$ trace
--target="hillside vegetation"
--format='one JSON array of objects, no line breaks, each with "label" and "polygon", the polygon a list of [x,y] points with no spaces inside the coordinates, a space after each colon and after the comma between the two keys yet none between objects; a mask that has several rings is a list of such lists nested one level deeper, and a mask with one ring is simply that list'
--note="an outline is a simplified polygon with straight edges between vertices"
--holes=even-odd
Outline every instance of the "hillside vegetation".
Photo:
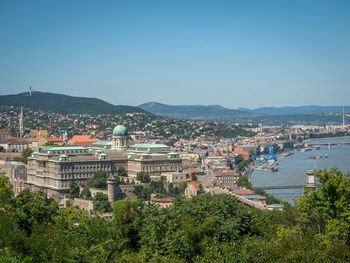
[{"label": "hillside vegetation", "polygon": [[34,91],[30,97],[28,92],[12,95],[4,95],[0,96],[0,104],[4,105],[21,106],[41,110],[50,111],[58,113],[67,114],[81,113],[98,114],[98,113],[105,114],[123,114],[128,113],[139,112],[146,113],[146,111],[138,107],[129,106],[121,105],[115,105],[111,104],[99,99],[94,98],[78,97],[70,96],[66,95],[42,92]]},{"label": "hillside vegetation", "polygon": [[60,210],[57,203],[41,192],[30,193],[27,189],[15,198],[7,178],[0,175],[0,262],[184,262],[205,262],[209,263],[238,262],[349,262],[350,258],[350,178],[336,169],[318,171],[316,175],[323,186],[315,190],[308,189],[295,208],[289,207],[282,211],[260,211],[244,205],[233,196],[223,194],[215,196],[204,194],[189,200],[182,197],[177,197],[171,207],[163,209],[136,199],[118,200],[113,207],[113,221],[107,221],[99,217],[88,218],[84,212],[70,207],[65,210]]}]

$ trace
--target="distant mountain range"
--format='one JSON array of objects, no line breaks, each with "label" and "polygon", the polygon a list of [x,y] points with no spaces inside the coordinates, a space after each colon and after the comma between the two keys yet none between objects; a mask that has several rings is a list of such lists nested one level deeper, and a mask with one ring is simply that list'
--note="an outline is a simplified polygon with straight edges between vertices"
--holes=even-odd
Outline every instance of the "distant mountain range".
[{"label": "distant mountain range", "polygon": [[14,95],[0,95],[0,104],[5,105],[22,106],[40,110],[50,111],[58,113],[66,114],[70,114],[74,113],[78,114],[85,113],[94,114],[98,113],[105,114],[120,114],[137,112],[141,112],[145,113],[146,111],[138,107],[121,105],[115,105],[111,104],[99,99],[94,98],[78,97],[71,96],[44,92],[34,91],[30,97],[28,92],[26,92]]},{"label": "distant mountain range", "polygon": [[[255,109],[239,108],[239,110],[244,111],[245,111],[257,114],[270,115],[280,115],[301,114],[316,114],[337,113],[342,113],[342,107],[340,106],[319,106],[311,105],[310,106],[306,106],[284,107],[263,107]],[[350,113],[350,106],[345,106],[344,109],[345,113]]]},{"label": "distant mountain range", "polygon": [[[338,106],[307,106],[285,107],[278,108],[274,107],[268,107],[253,109],[240,108],[236,110],[234,109],[229,109],[219,105],[168,105],[155,102],[150,102],[139,105],[139,107],[154,114],[179,118],[186,118],[210,120],[223,121],[243,121],[260,122],[272,124],[285,123],[302,123],[323,124],[329,122],[338,123],[342,120],[333,114],[332,117],[326,113],[342,113],[342,107]],[[345,109],[345,113],[350,113],[350,108],[348,105]]]},{"label": "distant mountain range", "polygon": [[[315,114],[338,113],[342,113],[342,106],[306,106],[284,107],[263,107],[255,109],[242,108],[234,109],[229,109],[224,107],[220,105],[207,105],[209,106],[201,105],[168,105],[155,102],[150,102],[139,105],[139,107],[148,111],[154,114],[156,114],[177,117],[185,117],[189,118],[194,117],[207,117],[215,115],[218,116],[244,117],[248,117],[260,115],[271,115],[275,116],[284,115],[307,114]],[[350,106],[344,107],[345,113],[350,113]]]},{"label": "distant mountain range", "polygon": [[[59,94],[35,91],[30,97],[28,92],[12,95],[0,95],[0,105],[5,105],[22,106],[40,110],[50,111],[65,114],[70,114],[74,113],[79,114],[83,113],[98,114],[121,114],[137,112],[148,113],[178,118],[186,118],[216,121],[230,121],[262,123],[301,123],[325,123],[330,122],[338,124],[342,119],[335,115],[330,115],[327,113],[342,113],[342,107],[338,106],[316,106],[278,107],[266,107],[254,109],[241,108],[237,109],[229,109],[219,105],[168,105],[155,102],[151,102],[142,104],[137,107],[122,105],[114,105],[95,98],[77,97]],[[350,106],[345,106],[345,113],[350,114]]]},{"label": "distant mountain range", "polygon": [[218,119],[222,120],[226,120],[234,118],[242,118],[251,117],[256,114],[250,112],[239,110],[228,109],[222,106],[218,105],[207,105],[209,106],[201,105],[177,105],[173,106],[159,103],[155,102],[150,102],[139,105],[139,107],[154,114],[172,117],[179,118],[192,118],[197,119],[216,120]]}]

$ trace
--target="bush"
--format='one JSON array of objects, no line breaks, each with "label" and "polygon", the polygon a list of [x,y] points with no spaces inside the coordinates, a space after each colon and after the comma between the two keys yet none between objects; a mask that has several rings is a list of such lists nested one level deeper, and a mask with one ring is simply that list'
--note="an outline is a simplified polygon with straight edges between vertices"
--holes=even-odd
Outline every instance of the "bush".
[{"label": "bush", "polygon": [[137,175],[137,180],[138,180],[143,183],[149,183],[151,181],[150,178],[149,174],[145,172],[138,172]]},{"label": "bush", "polygon": [[91,178],[87,181],[87,185],[92,188],[105,189],[107,188],[107,178],[108,176],[106,172],[102,171],[97,171],[92,178]]}]

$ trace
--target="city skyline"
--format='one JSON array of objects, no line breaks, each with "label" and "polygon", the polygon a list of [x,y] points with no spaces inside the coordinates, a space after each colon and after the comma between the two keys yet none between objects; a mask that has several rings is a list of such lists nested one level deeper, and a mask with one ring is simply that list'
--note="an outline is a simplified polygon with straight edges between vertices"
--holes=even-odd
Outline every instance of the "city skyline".
[{"label": "city skyline", "polygon": [[167,1],[145,1],[98,3],[90,1],[56,2],[35,1],[28,3],[24,1],[1,1],[0,6],[0,29],[4,38],[0,44],[0,94],[14,94],[26,91],[32,86],[33,90],[79,96],[99,98],[114,104],[139,105],[146,102],[154,101],[170,105],[217,104],[234,109],[241,107],[256,108],[265,106],[334,105],[346,105],[349,97],[350,21],[349,13],[350,5],[347,1],[287,1],[282,4],[275,1],[260,2],[228,1]]}]

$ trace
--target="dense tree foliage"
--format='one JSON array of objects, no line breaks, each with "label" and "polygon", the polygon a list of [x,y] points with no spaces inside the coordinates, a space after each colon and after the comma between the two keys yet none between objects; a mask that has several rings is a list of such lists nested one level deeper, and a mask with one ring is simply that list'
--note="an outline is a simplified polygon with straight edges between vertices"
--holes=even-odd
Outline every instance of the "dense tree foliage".
[{"label": "dense tree foliage", "polygon": [[109,201],[108,202],[108,197],[107,195],[100,192],[97,192],[93,200],[93,206],[95,211],[97,212],[104,213],[111,212],[112,210],[112,208]]},{"label": "dense tree foliage", "polygon": [[6,208],[9,204],[10,201],[14,195],[14,193],[12,189],[12,185],[9,182],[9,178],[4,174],[6,174],[4,170],[3,172],[0,173],[0,208]]},{"label": "dense tree foliage", "polygon": [[242,171],[244,168],[252,162],[254,161],[250,159],[247,160],[244,160],[239,163],[236,168],[238,172]]},{"label": "dense tree foliage", "polygon": [[297,204],[297,208],[299,213],[299,217],[302,227],[308,229],[310,228],[314,231],[320,234],[325,234],[333,240],[340,240],[350,245],[350,178],[349,174],[345,175],[335,168],[333,168],[329,171],[323,170],[319,170],[316,174],[322,186],[315,190],[309,189],[305,189],[305,196],[303,196]]},{"label": "dense tree foliage", "polygon": [[118,176],[122,177],[126,177],[127,176],[127,172],[125,168],[123,167],[119,167],[117,171]]},{"label": "dense tree foliage", "polygon": [[151,192],[149,188],[149,187],[142,186],[140,185],[136,185],[134,191],[134,192],[138,199],[145,201],[150,199],[150,196]]},{"label": "dense tree foliage", "polygon": [[70,189],[69,194],[71,198],[79,197],[80,191],[80,189],[77,183],[75,182],[71,182],[70,185]]},{"label": "dense tree foliage", "polygon": [[[349,231],[349,221],[350,207],[349,202],[350,177],[335,169],[328,171],[320,171],[316,173],[322,186],[315,190],[306,190],[306,194],[297,204],[297,208],[289,208],[282,211],[261,211],[246,206],[238,201],[234,196],[221,194],[214,196],[203,194],[188,200],[179,195],[170,208],[163,208],[135,199],[122,200],[115,202],[113,209],[113,221],[107,221],[98,217],[88,218],[83,212],[70,207],[64,210],[59,210],[57,203],[49,198],[42,192],[31,193],[27,190],[14,197],[10,186],[4,177],[0,177],[0,193],[2,202],[0,204],[0,262],[207,262],[336,262],[350,262]],[[95,199],[106,200],[106,196],[101,195]]]},{"label": "dense tree foliage", "polygon": [[174,187],[172,183],[168,184],[168,190],[164,185],[163,181],[153,181],[148,185],[150,186],[145,186],[139,185],[135,186],[134,192],[138,199],[146,201],[146,200],[150,200],[150,198],[151,194],[155,194],[160,197],[164,197],[166,196],[171,197],[175,197],[181,194],[184,194],[187,184],[186,182],[182,182],[179,186]]},{"label": "dense tree foliage", "polygon": [[151,180],[149,174],[146,172],[141,171],[143,172],[138,172],[137,175],[137,180],[138,180],[142,183],[150,183]]},{"label": "dense tree foliage", "polygon": [[252,185],[249,181],[247,176],[240,175],[238,178],[237,182],[237,186],[242,187],[249,189],[252,189]]},{"label": "dense tree foliage", "polygon": [[91,194],[89,186],[85,185],[84,184],[83,189],[81,193],[80,197],[86,199],[91,199]]},{"label": "dense tree foliage", "polygon": [[265,196],[266,200],[265,198],[266,204],[270,205],[268,204],[282,204],[283,202],[282,200],[266,193],[263,189],[259,188],[255,189],[254,188],[254,192],[259,195]]},{"label": "dense tree foliage", "polygon": [[108,175],[106,172],[102,171],[98,171],[96,172],[95,172],[94,176],[87,181],[87,186],[92,187],[90,188],[106,189],[107,187],[107,181]]}]

